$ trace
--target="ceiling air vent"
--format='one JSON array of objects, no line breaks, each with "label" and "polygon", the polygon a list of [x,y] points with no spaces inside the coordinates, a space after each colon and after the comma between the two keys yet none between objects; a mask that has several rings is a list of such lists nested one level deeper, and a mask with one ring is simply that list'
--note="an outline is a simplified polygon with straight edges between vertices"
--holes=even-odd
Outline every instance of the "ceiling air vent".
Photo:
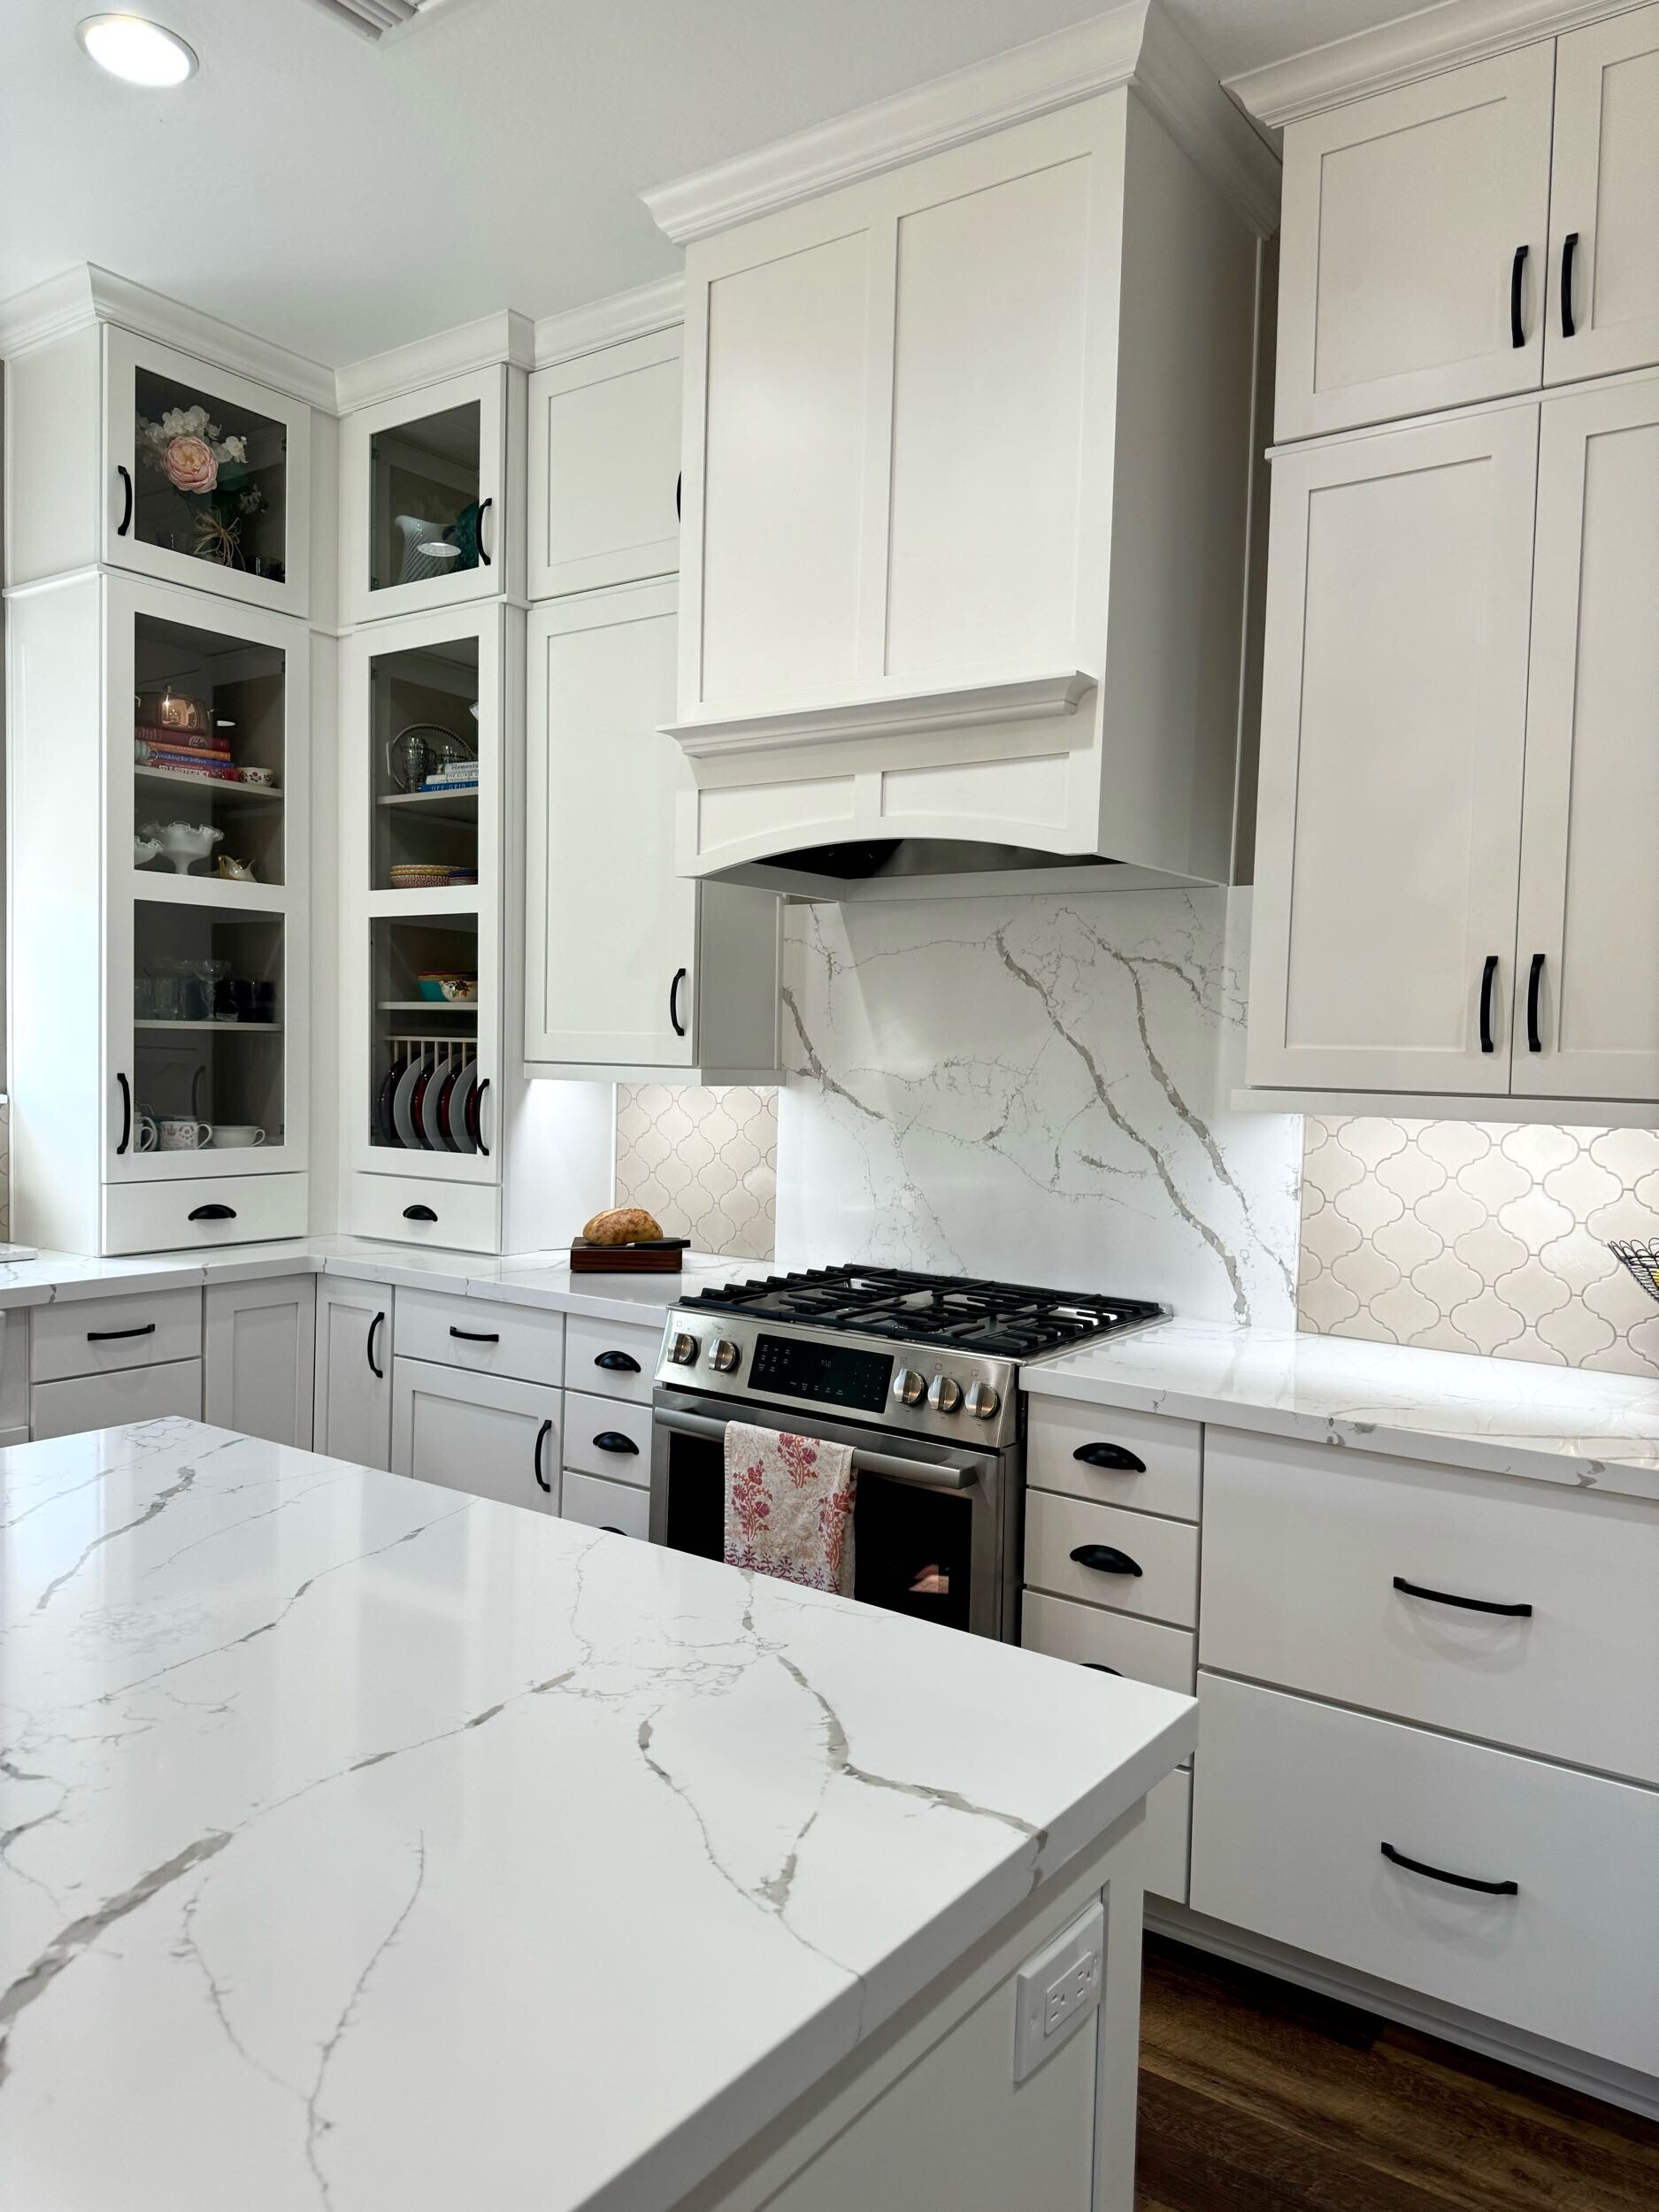
[{"label": "ceiling air vent", "polygon": [[313,0],[330,15],[366,37],[378,41],[412,27],[458,4],[460,0]]}]

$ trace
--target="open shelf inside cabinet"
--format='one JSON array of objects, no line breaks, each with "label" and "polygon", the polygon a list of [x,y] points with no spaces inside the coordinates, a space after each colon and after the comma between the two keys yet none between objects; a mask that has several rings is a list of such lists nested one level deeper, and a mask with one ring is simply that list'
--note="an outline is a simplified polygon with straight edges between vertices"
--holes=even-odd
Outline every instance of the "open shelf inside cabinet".
[{"label": "open shelf inside cabinet", "polygon": [[411,895],[465,887],[477,882],[479,857],[478,724],[479,646],[474,635],[376,654],[370,662],[371,889]]},{"label": "open shelf inside cabinet", "polygon": [[234,866],[250,872],[231,879],[278,886],[285,879],[286,655],[280,648],[140,612],[134,619],[134,864],[141,875],[188,874],[212,879]]},{"label": "open shelf inside cabinet", "polygon": [[239,1146],[281,1144],[286,1118],[284,924],[282,916],[141,900],[134,905],[134,1096],[140,1116],[193,1118],[214,1130],[235,1131]]},{"label": "open shelf inside cabinet", "polygon": [[[429,916],[377,919],[371,924],[373,1044],[370,1057],[367,1109],[370,1142],[373,1147],[419,1153],[468,1154],[484,1150],[479,1122],[484,1091],[478,1058],[478,926],[476,916]],[[426,995],[437,977],[475,994],[471,999]]]},{"label": "open shelf inside cabinet", "polygon": [[130,534],[137,541],[280,583],[286,578],[288,515],[286,426],[242,403],[228,400],[140,362],[134,373],[134,458]]}]

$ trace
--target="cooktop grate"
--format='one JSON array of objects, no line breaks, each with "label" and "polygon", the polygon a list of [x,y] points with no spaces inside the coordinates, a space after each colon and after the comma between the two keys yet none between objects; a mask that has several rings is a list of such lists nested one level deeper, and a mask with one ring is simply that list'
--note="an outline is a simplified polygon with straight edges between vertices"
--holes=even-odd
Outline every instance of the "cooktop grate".
[{"label": "cooktop grate", "polygon": [[1166,1309],[1150,1301],[1101,1298],[976,1278],[941,1276],[894,1269],[845,1267],[810,1270],[692,1292],[678,1302],[681,1307],[740,1312],[749,1319],[816,1327],[904,1342],[949,1344],[966,1351],[1010,1357],[1034,1356],[1163,1318]]}]

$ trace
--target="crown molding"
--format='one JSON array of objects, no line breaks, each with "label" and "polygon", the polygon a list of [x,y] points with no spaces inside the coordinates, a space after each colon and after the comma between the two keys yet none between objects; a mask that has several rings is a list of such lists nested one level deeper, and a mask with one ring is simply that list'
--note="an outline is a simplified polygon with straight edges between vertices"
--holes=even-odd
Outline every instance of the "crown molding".
[{"label": "crown molding", "polygon": [[1245,111],[1264,126],[1276,128],[1325,110],[1571,30],[1628,11],[1640,0],[1443,0],[1443,4],[1232,78],[1225,88]]},{"label": "crown molding", "polygon": [[482,368],[505,364],[527,369],[533,365],[534,326],[530,319],[512,310],[505,310],[346,365],[334,373],[334,405],[342,414],[397,397]]},{"label": "crown molding", "polygon": [[1156,0],[1130,0],[1130,4],[742,156],[643,193],[643,202],[660,228],[678,243],[704,238],[761,216],[1019,122],[1130,83],[1258,227],[1277,226],[1278,161],[1216,83]]},{"label": "crown molding", "polygon": [[685,281],[682,274],[678,274],[538,319],[534,326],[534,366],[541,368],[638,337],[646,336],[682,323],[685,318]]},{"label": "crown molding", "polygon": [[0,303],[0,355],[9,358],[37,349],[81,328],[110,322],[332,412],[335,405],[335,378],[333,370],[94,265],[82,263]]}]

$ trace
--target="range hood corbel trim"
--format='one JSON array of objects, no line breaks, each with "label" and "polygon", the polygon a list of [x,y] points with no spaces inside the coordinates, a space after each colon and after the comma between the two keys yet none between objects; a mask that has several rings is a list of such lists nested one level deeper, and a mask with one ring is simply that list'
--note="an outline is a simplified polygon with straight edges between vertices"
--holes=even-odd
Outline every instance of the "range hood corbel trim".
[{"label": "range hood corbel trim", "polygon": [[1081,670],[1066,670],[1024,679],[885,697],[861,698],[808,710],[796,709],[726,718],[705,718],[661,726],[691,758],[725,757],[787,745],[806,747],[866,737],[916,734],[1016,722],[1042,721],[1072,715],[1100,679]]}]

